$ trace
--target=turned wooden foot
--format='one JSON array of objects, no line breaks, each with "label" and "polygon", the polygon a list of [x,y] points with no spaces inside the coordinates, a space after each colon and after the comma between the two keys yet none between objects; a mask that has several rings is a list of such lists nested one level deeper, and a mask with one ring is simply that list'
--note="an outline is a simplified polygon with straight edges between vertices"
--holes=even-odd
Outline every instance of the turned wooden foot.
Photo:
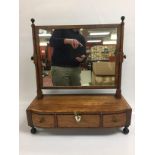
[{"label": "turned wooden foot", "polygon": [[31,133],[34,134],[35,134],[37,130],[35,129],[37,128],[32,127],[31,129]]},{"label": "turned wooden foot", "polygon": [[129,131],[128,127],[124,127],[123,132],[124,134],[128,134],[129,132]]}]

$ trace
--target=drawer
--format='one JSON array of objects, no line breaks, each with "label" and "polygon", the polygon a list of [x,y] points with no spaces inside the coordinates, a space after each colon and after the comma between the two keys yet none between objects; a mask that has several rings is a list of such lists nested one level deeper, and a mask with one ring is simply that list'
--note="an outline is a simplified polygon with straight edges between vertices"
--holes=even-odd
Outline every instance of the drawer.
[{"label": "drawer", "polygon": [[43,127],[47,128],[54,127],[54,116],[52,115],[44,115],[36,114],[32,114],[32,121],[34,126],[39,127]]},{"label": "drawer", "polygon": [[100,125],[100,116],[98,115],[86,115],[82,114],[84,115],[58,115],[57,117],[58,123],[58,127],[63,127],[61,128],[65,127],[63,128],[67,127],[66,128],[70,127],[72,128],[76,128],[80,127],[78,128],[87,127],[85,128],[89,127],[87,128],[92,127],[99,127]]},{"label": "drawer", "polygon": [[126,113],[120,113],[122,114],[117,114],[107,115],[103,115],[103,127],[120,127],[125,126],[126,122]]}]

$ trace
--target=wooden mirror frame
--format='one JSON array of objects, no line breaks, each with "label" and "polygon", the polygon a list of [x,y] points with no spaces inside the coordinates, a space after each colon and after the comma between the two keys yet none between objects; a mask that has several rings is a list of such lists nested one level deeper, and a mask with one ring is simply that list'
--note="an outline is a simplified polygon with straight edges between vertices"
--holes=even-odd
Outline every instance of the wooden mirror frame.
[{"label": "wooden mirror frame", "polygon": [[[116,93],[115,94],[116,98],[121,98],[121,81],[122,63],[124,58],[126,58],[126,57],[123,52],[123,47],[124,29],[124,21],[125,17],[123,15],[121,18],[121,23],[117,24],[106,24],[88,25],[55,25],[49,26],[51,25],[44,26],[46,25],[42,26],[37,25],[36,27],[35,23],[34,25],[35,19],[32,18],[31,20],[32,24],[31,25],[32,29],[33,45],[33,55],[31,58],[33,61],[35,65],[36,75],[37,95],[38,100],[39,99],[43,97],[42,89],[116,89]],[[86,28],[117,28],[117,40],[116,55],[115,79],[115,86],[68,86],[70,87],[62,86],[52,87],[46,88],[42,88],[42,82],[43,84],[41,73],[41,60],[39,52],[39,38],[38,33],[39,35],[39,29],[51,30],[52,28],[56,29],[54,28],[81,28],[79,27]]]}]

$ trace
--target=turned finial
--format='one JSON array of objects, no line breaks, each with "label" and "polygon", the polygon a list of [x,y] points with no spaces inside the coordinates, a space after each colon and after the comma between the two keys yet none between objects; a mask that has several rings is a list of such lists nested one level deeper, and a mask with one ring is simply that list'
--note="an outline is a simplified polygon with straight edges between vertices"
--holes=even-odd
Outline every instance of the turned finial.
[{"label": "turned finial", "polygon": [[31,19],[32,24],[34,24],[35,20],[36,19],[32,18]]},{"label": "turned finial", "polygon": [[125,16],[121,16],[122,23],[123,21],[124,23]]}]

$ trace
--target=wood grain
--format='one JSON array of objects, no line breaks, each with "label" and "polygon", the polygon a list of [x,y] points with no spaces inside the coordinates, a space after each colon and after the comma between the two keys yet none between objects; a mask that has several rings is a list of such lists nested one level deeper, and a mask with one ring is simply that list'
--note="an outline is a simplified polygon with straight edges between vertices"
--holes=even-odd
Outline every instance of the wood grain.
[{"label": "wood grain", "polygon": [[100,127],[100,116],[98,115],[81,115],[80,114],[81,118],[80,122],[77,122],[75,118],[75,115],[59,115],[57,116],[58,120],[58,127],[63,128],[71,127],[74,128],[88,127],[86,128],[93,127]]},{"label": "wood grain", "polygon": [[125,126],[126,120],[126,113],[121,113],[123,114],[118,114],[108,115],[104,115],[103,118],[103,127],[120,127]]},{"label": "wood grain", "polygon": [[54,127],[54,116],[52,115],[42,115],[34,114],[33,112],[32,117],[33,125],[37,127],[50,128]]},{"label": "wood grain", "polygon": [[30,106],[28,107],[28,111],[29,110],[36,113],[43,113],[47,114],[54,113],[69,113],[80,112],[93,113],[91,112],[98,113],[103,112],[104,114],[109,113],[117,113],[123,112],[129,109],[131,109],[129,105],[123,97],[120,99],[116,99],[115,96],[111,95],[94,95],[90,94],[92,95],[49,95],[45,96],[41,99],[34,99]]}]

